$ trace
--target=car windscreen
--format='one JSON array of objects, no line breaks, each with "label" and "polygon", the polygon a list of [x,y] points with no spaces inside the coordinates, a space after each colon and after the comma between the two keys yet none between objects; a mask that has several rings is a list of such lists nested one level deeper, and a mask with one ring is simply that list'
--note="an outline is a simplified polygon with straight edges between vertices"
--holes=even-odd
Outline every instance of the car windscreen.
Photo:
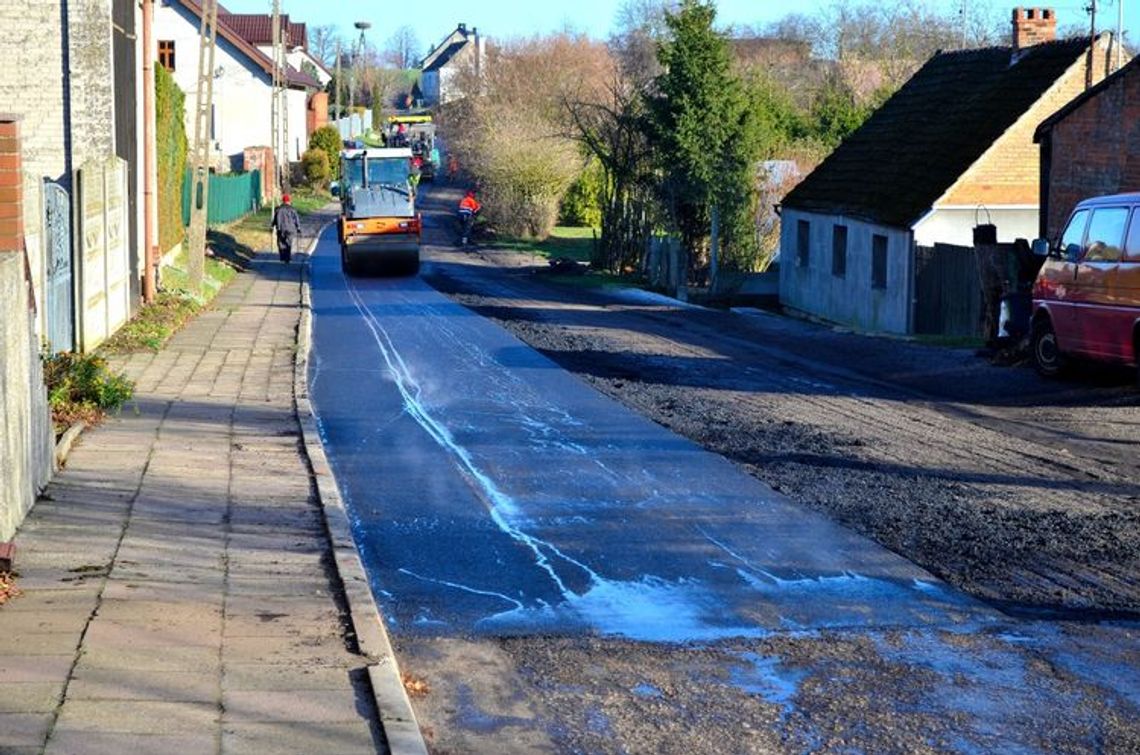
[{"label": "car windscreen", "polygon": [[361,157],[345,158],[344,163],[344,173],[343,182],[352,187],[362,187],[364,182],[363,180],[364,172],[364,159],[362,155]]},{"label": "car windscreen", "polygon": [[370,187],[384,184],[402,187],[406,185],[409,174],[409,164],[407,159],[401,158],[376,158],[368,160],[368,182]]}]

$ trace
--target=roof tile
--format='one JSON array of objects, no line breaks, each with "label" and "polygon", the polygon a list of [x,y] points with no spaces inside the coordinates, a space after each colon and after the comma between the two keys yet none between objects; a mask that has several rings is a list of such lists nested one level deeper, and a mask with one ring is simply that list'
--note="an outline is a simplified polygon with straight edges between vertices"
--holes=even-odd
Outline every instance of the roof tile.
[{"label": "roof tile", "polygon": [[958,51],[936,54],[894,95],[784,199],[786,207],[845,215],[887,225],[910,226],[932,207],[934,202],[1087,51],[1088,40],[1079,38],[1038,45],[1016,53],[1009,47]]}]

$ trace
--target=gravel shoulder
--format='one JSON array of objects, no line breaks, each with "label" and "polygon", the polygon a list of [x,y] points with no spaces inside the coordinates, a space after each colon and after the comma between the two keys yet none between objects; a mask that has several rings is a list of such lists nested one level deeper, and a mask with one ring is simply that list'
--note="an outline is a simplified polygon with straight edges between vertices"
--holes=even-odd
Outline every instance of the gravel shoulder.
[{"label": "gravel shoulder", "polygon": [[631,301],[602,291],[554,283],[535,271],[533,258],[490,251],[462,255],[451,249],[428,247],[424,276],[433,286],[504,327],[566,369],[645,416],[730,459],[789,498],[824,513],[915,562],[962,590],[1020,616],[1140,617],[1140,429],[1140,399],[1129,375],[1091,368],[1068,382],[1046,382],[1024,367],[997,368],[970,352],[884,338],[871,338],[773,315],[750,315]]}]

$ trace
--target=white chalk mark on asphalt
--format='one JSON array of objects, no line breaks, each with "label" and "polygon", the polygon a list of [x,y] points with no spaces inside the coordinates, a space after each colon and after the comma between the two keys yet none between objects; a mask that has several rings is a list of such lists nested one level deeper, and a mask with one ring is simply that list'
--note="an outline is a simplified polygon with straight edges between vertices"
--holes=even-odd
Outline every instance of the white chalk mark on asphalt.
[{"label": "white chalk mark on asphalt", "polygon": [[482,596],[498,598],[512,604],[519,610],[524,610],[525,607],[523,603],[502,593],[477,589],[466,585],[445,580],[428,577],[418,574],[406,568],[399,568],[398,572],[412,577],[425,582],[437,584],[449,587],[473,594]]},{"label": "white chalk mark on asphalt", "polygon": [[346,279],[346,287],[355,306],[361,314],[379,349],[395,385],[400,393],[407,412],[439,446],[450,453],[482,493],[494,522],[503,532],[528,548],[534,553],[537,565],[547,573],[564,597],[569,598],[573,595],[555,569],[547,553],[582,570],[593,579],[599,579],[597,575],[585,565],[566,555],[553,545],[523,532],[506,520],[508,516],[516,516],[520,513],[515,502],[496,485],[476,464],[468,450],[457,442],[447,428],[433,416],[420,400],[421,389],[387,332],[350,282]]},{"label": "white chalk mark on asphalt", "polygon": [[[583,563],[567,555],[554,545],[524,532],[507,518],[518,519],[521,515],[516,502],[479,468],[471,454],[431,412],[421,399],[421,389],[388,333],[349,280],[345,287],[371,333],[404,404],[405,410],[437,444],[454,458],[487,505],[493,521],[501,531],[533,552],[536,564],[547,573],[561,594],[565,606],[553,607],[540,601],[538,607],[527,608],[521,601],[499,593],[478,590],[459,584],[424,577],[402,569],[409,576],[477,594],[496,597],[511,603],[515,608],[489,617],[483,623],[527,624],[561,615],[568,609],[604,633],[651,641],[682,642],[694,639],[765,635],[767,631],[751,627],[708,625],[704,615],[710,607],[707,594],[698,582],[686,580],[671,583],[649,574],[630,582],[606,579]],[[552,559],[576,567],[588,578],[589,587],[580,594],[570,589],[556,571]],[[566,424],[579,424],[567,413],[561,413]]]}]

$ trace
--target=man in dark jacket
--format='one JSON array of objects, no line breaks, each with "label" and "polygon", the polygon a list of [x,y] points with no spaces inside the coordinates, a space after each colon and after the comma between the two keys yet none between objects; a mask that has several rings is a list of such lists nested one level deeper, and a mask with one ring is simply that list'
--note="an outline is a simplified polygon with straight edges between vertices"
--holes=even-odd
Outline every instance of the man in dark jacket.
[{"label": "man in dark jacket", "polygon": [[271,223],[271,229],[276,232],[276,236],[280,260],[286,264],[290,263],[294,243],[301,230],[300,218],[297,212],[291,205],[291,196],[285,193],[282,197],[282,204],[275,209]]}]

